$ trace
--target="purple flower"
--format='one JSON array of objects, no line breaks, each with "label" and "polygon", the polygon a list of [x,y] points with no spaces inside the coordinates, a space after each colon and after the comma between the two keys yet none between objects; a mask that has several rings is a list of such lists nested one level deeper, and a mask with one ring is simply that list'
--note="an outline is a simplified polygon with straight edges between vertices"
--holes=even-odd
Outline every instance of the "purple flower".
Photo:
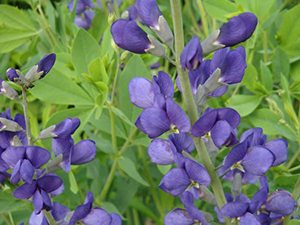
[{"label": "purple flower", "polygon": [[240,172],[243,176],[243,182],[247,183],[251,183],[256,181],[258,177],[263,175],[268,171],[270,167],[279,165],[285,161],[287,157],[287,142],[282,139],[278,139],[266,142],[266,138],[263,134],[261,128],[255,128],[247,131],[242,134],[241,138],[241,142],[232,149],[229,153],[224,160],[222,167],[219,169],[219,173],[223,175],[227,179],[232,179],[235,172]]},{"label": "purple flower", "polygon": [[119,19],[112,24],[111,29],[111,33],[113,38],[116,45],[123,49],[127,50],[134,53],[140,54],[145,53],[151,48],[151,44],[149,39],[148,39],[147,35],[137,24],[134,20]]},{"label": "purple flower", "polygon": [[188,43],[184,48],[181,54],[180,59],[181,63],[181,67],[184,69],[193,70],[197,69],[200,65],[202,61],[202,48],[198,37],[194,36]]},{"label": "purple flower", "polygon": [[208,108],[204,113],[195,123],[192,128],[192,135],[197,137],[201,137],[209,133],[215,145],[219,148],[222,146],[229,146],[237,143],[236,133],[236,129],[240,122],[240,117],[238,113],[234,109],[228,108],[214,109]]},{"label": "purple flower", "polygon": [[210,183],[210,177],[208,173],[203,165],[188,158],[183,158],[180,167],[171,169],[163,178],[160,184],[160,188],[166,192],[176,196],[180,195],[186,191],[196,192],[200,185],[208,186]]},{"label": "purple flower", "polygon": [[248,39],[253,33],[256,27],[258,20],[257,22],[257,18],[253,13],[247,12],[246,12],[232,18],[220,28],[220,33],[217,42],[223,45],[228,46],[233,46]]},{"label": "purple flower", "polygon": [[8,165],[14,169],[10,178],[12,183],[17,183],[21,179],[28,183],[31,183],[36,169],[40,168],[50,160],[50,154],[47,150],[37,146],[28,146],[24,147],[24,146],[15,147],[11,146],[4,151],[1,156],[3,160]]},{"label": "purple flower", "polygon": [[81,28],[86,29],[86,30],[89,29],[92,23],[93,17],[94,19],[95,13],[93,12],[94,11],[88,10],[84,12],[80,15],[78,15],[76,16],[74,21],[77,26]]},{"label": "purple flower", "polygon": [[9,80],[13,82],[20,77],[19,76],[19,75],[17,71],[13,68],[9,68],[6,72],[6,75]]},{"label": "purple flower", "polygon": [[151,27],[153,29],[160,30],[158,21],[160,16],[161,16],[161,13],[156,2],[156,0],[136,0],[135,6],[137,14],[140,21],[147,26]]},{"label": "purple flower", "polygon": [[104,209],[100,208],[93,208],[93,203],[94,199],[92,194],[93,193],[89,192],[86,197],[84,204],[81,205],[76,208],[70,220],[69,225],[75,225],[77,221],[78,222],[81,221],[86,225],[104,224],[107,225],[121,225],[122,223],[121,219],[119,215],[113,213],[111,214],[105,211]]},{"label": "purple flower", "polygon": [[151,138],[155,138],[168,131],[168,130],[172,130],[176,132],[189,132],[190,128],[190,122],[184,111],[169,97],[166,101],[166,105],[165,109],[158,108],[154,107],[144,109],[138,118],[135,124],[140,130],[146,134]]},{"label": "purple flower", "polygon": [[193,151],[195,147],[191,136],[190,136],[186,133],[181,133],[177,134],[173,134],[169,135],[169,140],[159,139],[161,138],[154,139],[151,143],[148,148],[148,155],[149,155],[152,162],[157,164],[164,165],[175,163],[176,159],[176,153],[180,153],[183,151],[185,151],[189,153]]},{"label": "purple flower", "polygon": [[43,209],[49,210],[52,208],[52,204],[51,200],[50,195],[57,194],[58,191],[62,190],[63,185],[63,181],[58,176],[51,174],[47,174],[43,176],[34,180],[30,183],[26,183],[19,187],[14,190],[13,194],[14,196],[19,199],[27,199],[32,198],[33,206],[34,204],[35,213],[37,214]]},{"label": "purple flower", "polygon": [[94,159],[96,154],[96,146],[94,141],[90,140],[82,140],[75,144],[71,136],[76,130],[80,126],[80,122],[78,118],[68,118],[63,121],[55,126],[54,130],[52,132],[54,137],[52,141],[52,148],[56,156],[62,154],[63,159],[62,166],[65,171],[70,171],[70,165],[77,165],[86,163]]},{"label": "purple flower", "polygon": [[295,209],[297,204],[289,192],[283,190],[279,190],[274,192],[267,198],[267,200],[265,204],[265,209],[271,213],[276,215],[280,217],[292,214]]},{"label": "purple flower", "polygon": [[37,65],[38,66],[37,71],[38,72],[43,72],[43,73],[40,78],[42,78],[50,71],[54,64],[56,59],[56,54],[52,53],[47,55],[46,55],[41,59]]},{"label": "purple flower", "polygon": [[[79,0],[75,2],[77,3],[76,6],[76,14],[80,14],[84,12],[86,10],[91,9],[89,8],[94,8],[94,4],[93,4],[92,0]],[[74,6],[74,0],[71,0],[68,5],[68,7],[70,11],[73,10]]]}]

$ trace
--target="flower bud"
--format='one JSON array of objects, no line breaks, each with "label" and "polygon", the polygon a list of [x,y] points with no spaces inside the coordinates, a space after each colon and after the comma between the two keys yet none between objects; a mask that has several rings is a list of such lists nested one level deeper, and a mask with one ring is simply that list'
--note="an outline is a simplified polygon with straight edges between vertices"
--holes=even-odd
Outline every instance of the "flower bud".
[{"label": "flower bud", "polygon": [[256,27],[258,20],[257,22],[257,18],[253,13],[247,12],[246,12],[232,18],[220,28],[220,34],[217,40],[217,42],[223,45],[228,46],[233,46],[250,38],[254,31]]},{"label": "flower bud", "polygon": [[199,40],[198,37],[194,36],[188,43],[184,48],[182,52],[180,57],[181,65],[183,69],[193,70],[197,69],[200,65],[202,61],[202,48]]},{"label": "flower bud", "polygon": [[150,28],[154,30],[158,30],[160,29],[159,24],[159,18],[161,15],[161,13],[156,2],[156,0],[137,0],[135,6],[138,16],[139,20],[145,25],[150,27]]},{"label": "flower bud", "polygon": [[38,72],[43,72],[43,73],[40,78],[42,78],[50,71],[54,64],[56,59],[56,54],[52,53],[47,55],[46,55],[41,59],[37,65],[38,66],[37,71]]},{"label": "flower bud", "polygon": [[145,53],[147,49],[151,49],[151,45],[150,41],[147,36],[147,33],[142,30],[137,24],[134,20],[119,19],[112,24],[111,31],[112,36],[116,45],[123,49],[127,50],[134,53],[141,54]]},{"label": "flower bud", "polygon": [[19,77],[19,75],[17,71],[13,68],[9,68],[6,72],[7,77],[10,81],[14,82],[16,78],[17,80]]},{"label": "flower bud", "polygon": [[0,79],[0,94],[1,94],[10,99],[13,100],[17,98],[18,98],[18,93],[11,87],[10,86],[8,83]]},{"label": "flower bud", "polygon": [[158,20],[158,28],[160,29],[154,30],[155,32],[159,37],[162,41],[164,43],[169,47],[172,49],[173,47],[173,38],[174,40],[173,34],[165,18],[161,15]]}]

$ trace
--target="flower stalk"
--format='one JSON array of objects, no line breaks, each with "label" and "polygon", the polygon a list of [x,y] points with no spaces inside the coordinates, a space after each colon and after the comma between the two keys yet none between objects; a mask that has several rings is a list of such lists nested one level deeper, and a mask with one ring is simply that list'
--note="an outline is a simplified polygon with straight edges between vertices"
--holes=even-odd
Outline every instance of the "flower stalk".
[{"label": "flower stalk", "polygon": [[[184,38],[181,8],[180,0],[170,0],[171,6],[174,31],[175,38],[176,66],[179,76],[180,82],[182,86],[182,91],[183,97],[186,107],[188,114],[192,123],[194,123],[198,118],[197,108],[194,100],[189,81],[187,72],[183,71],[180,64],[180,55],[184,47]],[[193,138],[194,140],[195,146],[203,164],[206,168],[211,178],[211,185],[217,201],[218,207],[221,208],[226,202],[226,201],[222,185],[215,170],[214,166],[209,156],[209,154],[203,141],[199,138]]]}]

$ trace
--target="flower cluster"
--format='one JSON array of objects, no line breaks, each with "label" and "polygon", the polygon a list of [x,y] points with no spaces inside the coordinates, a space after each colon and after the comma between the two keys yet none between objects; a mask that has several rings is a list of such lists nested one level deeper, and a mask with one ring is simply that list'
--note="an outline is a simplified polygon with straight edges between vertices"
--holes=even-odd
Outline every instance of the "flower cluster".
[{"label": "flower cluster", "polygon": [[[243,47],[230,48],[251,37],[257,25],[257,18],[253,13],[246,12],[232,18],[201,43],[198,37],[193,37],[186,45],[180,55],[180,66],[189,82],[195,106],[198,106],[199,119],[192,124],[182,108],[174,100],[174,85],[171,77],[163,71],[153,76],[151,80],[139,77],[133,78],[129,84],[130,101],[142,110],[136,121],[137,128],[153,140],[148,148],[148,153],[152,162],[161,165],[174,165],[163,177],[159,186],[163,191],[180,198],[185,209],[177,208],[167,214],[164,221],[166,225],[178,225],[209,224],[211,217],[196,207],[195,201],[202,200],[214,205],[217,216],[220,222],[230,219],[241,225],[252,224],[281,224],[284,217],[291,216],[297,204],[289,192],[282,190],[269,192],[266,172],[272,167],[278,166],[287,160],[287,142],[282,139],[268,141],[261,128],[255,128],[247,130],[238,138],[238,127],[240,123],[240,115],[234,109],[228,108],[213,109],[205,106],[207,98],[221,96],[227,91],[228,86],[242,81],[246,67],[246,53]],[[134,6],[128,9],[128,19],[118,19],[111,27],[111,32],[115,42],[119,47],[137,54],[149,53],[159,56],[164,56],[157,44],[157,40],[152,38],[139,27],[137,21],[151,29],[160,39],[164,44],[173,49],[173,39],[172,32],[165,22],[164,18],[155,0],[148,1],[137,0]],[[197,148],[196,143],[202,143],[201,148],[214,149],[220,149],[226,147],[232,148],[217,171],[220,178],[231,181],[233,194],[226,194],[227,203],[217,204],[217,197],[215,191],[216,175],[212,169],[208,168],[197,161],[193,149]],[[254,183],[260,182],[260,188],[251,199],[241,193],[243,184]],[[182,77],[178,77],[175,82],[180,92],[184,93]],[[214,52],[211,59],[205,58],[210,52]],[[167,139],[163,138],[165,132],[171,132]],[[211,185],[214,193],[208,189]]]},{"label": "flower cluster", "polygon": [[[55,62],[56,54],[49,54],[44,57],[24,75],[18,70],[11,68],[7,70],[7,76],[9,81],[19,85],[22,90],[22,103],[25,116],[18,114],[12,119],[10,110],[0,114],[0,183],[9,182],[13,185],[18,185],[13,192],[14,197],[19,199],[30,200],[34,207],[29,223],[31,225],[48,225],[50,222],[45,214],[49,214],[59,225],[74,224],[80,221],[87,225],[101,224],[116,225],[121,225],[121,218],[115,214],[110,214],[101,208],[93,208],[93,195],[89,193],[85,203],[79,206],[72,212],[66,207],[52,201],[53,196],[61,194],[64,190],[63,180],[53,172],[62,167],[66,172],[70,171],[72,165],[79,165],[87,163],[94,159],[96,155],[96,146],[93,140],[82,140],[75,144],[72,136],[80,125],[80,120],[77,118],[68,118],[57,124],[49,127],[42,131],[38,137],[34,140],[31,136],[29,120],[27,110],[26,91],[33,86],[35,81],[44,77],[51,69]],[[2,85],[1,94],[12,99],[20,99],[18,92],[9,85],[9,82],[2,81]],[[52,138],[52,149],[55,157],[51,160],[51,153],[46,149],[40,146],[34,145],[37,139]]]}]

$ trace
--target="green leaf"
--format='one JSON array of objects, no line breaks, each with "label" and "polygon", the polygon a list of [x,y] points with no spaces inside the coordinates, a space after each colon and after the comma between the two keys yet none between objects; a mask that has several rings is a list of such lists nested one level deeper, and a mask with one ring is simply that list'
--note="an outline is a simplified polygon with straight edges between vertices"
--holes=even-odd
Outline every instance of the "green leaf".
[{"label": "green leaf", "polygon": [[132,78],[139,76],[140,77],[150,77],[150,72],[147,68],[141,57],[137,55],[133,55],[128,62],[119,77],[118,88],[117,87],[118,93],[117,93],[119,100],[119,108],[130,120],[131,121],[135,121],[136,119],[138,110],[130,101],[128,89],[129,82],[130,82]]},{"label": "green leaf", "polygon": [[72,193],[77,194],[79,189],[78,186],[76,179],[72,171],[72,169],[68,174],[68,176],[70,184],[70,188],[71,192],[74,192]]},{"label": "green leaf", "polygon": [[131,122],[123,112],[117,108],[113,106],[109,106],[114,114],[117,116],[123,121],[129,125],[133,127],[135,127],[135,124]]},{"label": "green leaf", "polygon": [[275,79],[277,82],[280,81],[280,78],[282,75],[287,76],[289,75],[290,69],[290,64],[289,59],[286,53],[280,47],[276,48],[276,49],[272,59],[272,69],[274,76],[275,74]]},{"label": "green leaf", "polygon": [[18,47],[32,40],[36,36],[38,35],[38,31],[35,29],[34,25],[30,19],[30,17],[26,15],[23,11],[18,9],[18,8],[6,5],[0,5],[0,53],[4,53],[9,52]]},{"label": "green leaf", "polygon": [[99,59],[101,58],[97,58],[91,62],[88,66],[88,69],[89,73],[94,81],[100,81],[105,83],[106,84],[108,83],[109,79],[107,72],[105,68],[103,60]]},{"label": "green leaf", "polygon": [[133,161],[131,159],[124,157],[122,157],[119,161],[119,165],[122,170],[129,176],[133,179],[140,183],[141,184],[145,186],[149,186],[149,185],[141,176],[137,170],[135,165]]},{"label": "green leaf", "polygon": [[298,220],[293,220],[289,221],[288,225],[300,225],[300,221]]},{"label": "green leaf", "polygon": [[79,75],[80,74],[86,72],[88,72],[88,66],[92,60],[93,60],[99,56],[100,52],[100,47],[94,37],[86,31],[82,29],[77,33],[72,49],[72,59],[75,67]]},{"label": "green leaf", "polygon": [[229,99],[227,104],[225,105],[232,108],[238,111],[239,114],[243,117],[244,117],[250,114],[258,107],[262,100],[262,96],[252,95],[234,95]]},{"label": "green leaf", "polygon": [[228,21],[226,20],[231,17],[233,13],[237,12],[237,7],[233,2],[226,0],[213,0],[215,1],[208,0],[204,0],[203,3],[206,11],[210,16],[223,22],[224,22]]},{"label": "green leaf", "polygon": [[281,24],[278,31],[278,38],[283,49],[285,49],[290,57],[299,57],[300,49],[300,16],[299,18],[300,12],[300,5],[298,4],[284,14],[282,23]]},{"label": "green leaf", "polygon": [[273,76],[271,72],[267,66],[261,61],[260,64],[260,70],[261,74],[260,75],[262,82],[263,86],[269,91],[272,91],[273,87]]},{"label": "green leaf", "polygon": [[297,136],[296,136],[294,131],[289,127],[288,126],[285,121],[282,120],[281,116],[280,116],[276,114],[272,111],[268,109],[260,109],[258,110],[252,114],[250,121],[255,127],[259,127],[263,128],[264,132],[265,133],[269,135],[273,135],[275,136],[280,135],[285,137],[290,140],[294,141],[297,140]]},{"label": "green leaf", "polygon": [[28,207],[28,205],[26,202],[18,200],[12,197],[11,193],[7,193],[7,191],[3,191],[2,189],[0,196],[0,214],[21,210]]},{"label": "green leaf", "polygon": [[87,106],[94,105],[94,100],[90,98],[90,96],[86,94],[86,92],[72,80],[62,74],[56,73],[54,69],[44,78],[36,82],[36,86],[29,91],[36,97],[44,101],[51,103],[57,104],[72,105],[76,105]]}]

